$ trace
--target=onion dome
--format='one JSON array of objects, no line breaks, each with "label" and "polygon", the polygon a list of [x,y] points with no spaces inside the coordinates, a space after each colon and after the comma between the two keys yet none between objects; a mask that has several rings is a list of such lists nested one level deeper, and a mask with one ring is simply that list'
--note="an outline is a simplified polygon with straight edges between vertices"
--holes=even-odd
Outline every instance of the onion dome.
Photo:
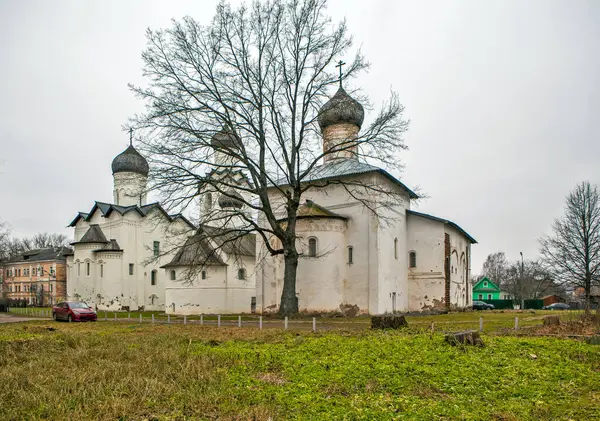
[{"label": "onion dome", "polygon": [[149,172],[149,166],[147,161],[131,144],[125,151],[115,157],[112,163],[112,170],[113,174],[121,172],[131,172],[140,174],[147,177]]},{"label": "onion dome", "polygon": [[231,130],[226,128],[218,132],[212,137],[211,142],[211,146],[218,148],[238,149],[241,141],[239,137]]},{"label": "onion dome", "polygon": [[323,130],[330,125],[347,123],[354,124],[360,128],[364,119],[364,109],[361,104],[346,93],[344,89],[340,87],[334,96],[320,109],[318,117],[318,122],[322,131]]},{"label": "onion dome", "polygon": [[232,189],[225,194],[222,194],[219,196],[218,203],[221,208],[234,208],[238,209],[243,208],[244,204],[242,196],[237,192]]}]

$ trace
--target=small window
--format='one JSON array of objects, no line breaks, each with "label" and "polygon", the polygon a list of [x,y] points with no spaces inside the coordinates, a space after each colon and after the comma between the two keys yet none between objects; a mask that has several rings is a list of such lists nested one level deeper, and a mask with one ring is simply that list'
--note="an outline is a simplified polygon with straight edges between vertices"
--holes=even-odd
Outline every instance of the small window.
[{"label": "small window", "polygon": [[308,242],[308,257],[316,257],[317,255],[317,242],[316,238],[310,238]]},{"label": "small window", "polygon": [[212,193],[207,193],[206,196],[205,206],[205,210],[210,210],[212,207]]},{"label": "small window", "polygon": [[491,300],[492,299],[492,295],[490,294],[488,294],[488,300]]},{"label": "small window", "polygon": [[484,281],[484,287],[488,287],[488,282],[486,281]]},{"label": "small window", "polygon": [[246,278],[246,270],[242,268],[238,269],[238,279],[243,280],[247,279]]},{"label": "small window", "polygon": [[90,276],[90,262],[87,262],[86,265],[86,276]]},{"label": "small window", "polygon": [[104,270],[103,269],[104,265],[102,264],[100,264],[100,276],[102,279],[104,272],[103,274]]},{"label": "small window", "polygon": [[205,270],[204,270],[202,271],[201,272],[201,279],[205,280],[207,278],[207,274]]},{"label": "small window", "polygon": [[156,270],[152,270],[151,273],[151,285],[154,286],[156,285],[157,272]]},{"label": "small window", "polygon": [[396,237],[394,240],[394,257],[397,261],[398,257],[398,240]]},{"label": "small window", "polygon": [[353,264],[353,246],[349,246],[348,249],[348,264]]},{"label": "small window", "polygon": [[416,268],[417,263],[416,262],[416,253],[415,251],[411,251],[409,254],[409,268]]},{"label": "small window", "polygon": [[481,300],[483,299],[483,294],[478,294],[478,299]]},{"label": "small window", "polygon": [[160,242],[158,241],[154,241],[153,244],[153,252],[155,257],[158,257],[160,254]]},{"label": "small window", "polygon": [[175,270],[171,270],[170,273],[170,279],[172,280],[176,280],[176,272]]},{"label": "small window", "polygon": [[135,264],[131,263],[129,265],[129,275],[133,275],[134,273],[134,265]]},{"label": "small window", "polygon": [[80,276],[80,266],[81,266],[79,262],[77,265],[77,276]]}]

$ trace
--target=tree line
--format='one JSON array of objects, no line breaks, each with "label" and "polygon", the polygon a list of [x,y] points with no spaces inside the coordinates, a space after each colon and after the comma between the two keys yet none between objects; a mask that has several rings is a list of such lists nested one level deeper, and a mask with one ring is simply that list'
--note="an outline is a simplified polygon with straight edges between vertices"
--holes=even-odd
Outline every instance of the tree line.
[{"label": "tree line", "polygon": [[0,259],[7,259],[25,252],[32,250],[44,248],[69,246],[70,240],[66,235],[58,233],[38,233],[32,236],[20,238],[13,236],[9,227],[5,222],[0,221]]},{"label": "tree line", "polygon": [[540,238],[540,256],[538,260],[509,261],[504,252],[497,252],[489,255],[483,265],[482,275],[486,276],[503,290],[509,293],[517,300],[540,298],[545,295],[556,294],[564,296],[568,293],[582,292],[587,310],[590,306],[592,297],[600,295],[600,191],[598,186],[586,181],[580,183],[566,197],[564,214],[553,222],[551,233]]}]

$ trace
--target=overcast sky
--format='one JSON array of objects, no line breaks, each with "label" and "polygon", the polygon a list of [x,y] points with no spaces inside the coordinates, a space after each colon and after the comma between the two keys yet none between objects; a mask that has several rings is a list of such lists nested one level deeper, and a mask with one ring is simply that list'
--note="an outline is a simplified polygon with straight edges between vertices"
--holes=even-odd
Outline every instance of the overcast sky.
[{"label": "overcast sky", "polygon": [[[600,145],[594,120],[600,115],[600,0],[432,1],[389,1],[339,0],[330,2],[330,13],[335,20],[344,18],[373,68],[352,83],[369,94],[375,106],[388,97],[390,87],[398,92],[412,126],[405,138],[410,149],[402,154],[406,167],[400,179],[410,186],[419,185],[430,197],[416,209],[455,221],[479,241],[473,248],[473,273],[478,273],[487,254],[503,250],[512,261],[522,250],[526,258],[537,257],[539,237],[549,231],[552,221],[562,213],[565,195],[582,179],[600,184]],[[111,160],[128,145],[128,135],[120,130],[129,117],[143,108],[127,89],[127,82],[143,83],[140,56],[145,44],[145,28],[164,28],[187,14],[205,23],[213,16],[216,1],[103,0],[95,1],[0,0],[0,219],[9,223],[17,237],[43,231],[73,233],[65,227],[78,211],[89,211],[94,200],[112,202]]]}]

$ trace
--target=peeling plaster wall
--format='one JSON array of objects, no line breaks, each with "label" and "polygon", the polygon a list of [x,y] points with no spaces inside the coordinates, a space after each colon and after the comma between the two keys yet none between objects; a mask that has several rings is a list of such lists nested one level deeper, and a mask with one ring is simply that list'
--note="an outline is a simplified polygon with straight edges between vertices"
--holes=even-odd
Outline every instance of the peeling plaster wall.
[{"label": "peeling plaster wall", "polygon": [[464,236],[451,226],[445,225],[445,233],[449,233],[451,248],[451,257],[450,262],[451,266],[450,287],[450,302],[451,306],[459,307],[459,308],[467,306],[470,302],[470,298],[472,294],[471,286],[469,286],[470,270],[470,242]]},{"label": "peeling plaster wall", "polygon": [[409,311],[417,311],[433,308],[443,308],[445,288],[444,283],[444,224],[440,222],[413,215],[408,215],[407,220],[408,233],[407,256],[410,251],[416,251],[416,268],[408,268]]},{"label": "peeling plaster wall", "polygon": [[450,241],[450,307],[464,307],[469,305],[470,287],[468,282],[470,263],[470,244],[466,237],[452,227],[441,222],[432,220],[415,215],[408,215],[408,252],[413,251],[417,253],[416,268],[409,268],[408,280],[409,284],[409,310],[416,311],[433,308],[444,308],[445,283],[444,272],[444,235],[449,233]]}]

